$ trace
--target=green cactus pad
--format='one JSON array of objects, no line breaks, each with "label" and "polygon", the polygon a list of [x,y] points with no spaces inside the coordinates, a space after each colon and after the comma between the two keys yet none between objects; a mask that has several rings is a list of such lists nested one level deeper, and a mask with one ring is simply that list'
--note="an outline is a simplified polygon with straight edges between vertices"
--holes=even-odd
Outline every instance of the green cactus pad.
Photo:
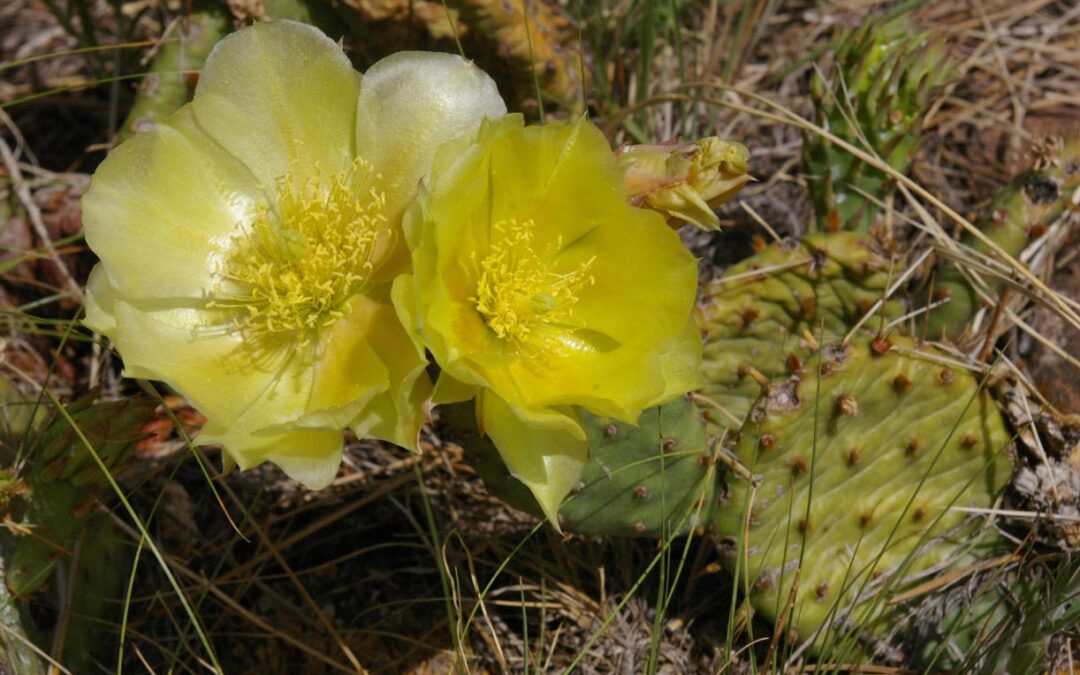
[{"label": "green cactus pad", "polygon": [[[870,150],[896,171],[906,171],[919,144],[923,118],[935,89],[950,77],[952,66],[941,38],[932,33],[917,31],[906,16],[886,22],[870,20],[840,38],[836,47],[834,67],[826,77],[820,70],[814,74],[811,90],[818,125],[854,146]],[[804,143],[804,162],[819,229],[829,231],[839,230],[868,231],[880,208],[864,195],[883,199],[891,183],[889,176],[820,136],[808,135]]]},{"label": "green cactus pad", "polygon": [[198,74],[216,43],[225,35],[228,29],[228,22],[220,7],[192,10],[188,7],[190,14],[179,21],[171,39],[163,42],[148,73],[140,85],[137,96],[125,121],[118,133],[118,140],[123,141],[138,133],[150,129],[173,113],[190,100],[193,94]]},{"label": "green cactus pad", "polygon": [[77,558],[65,567],[65,583],[74,586],[65,637],[63,662],[74,673],[94,673],[95,665],[105,660],[113,648],[109,642],[101,639],[101,622],[118,622],[124,603],[124,590],[130,574],[131,558],[130,540],[125,537],[107,514],[98,512],[89,517],[80,534]]},{"label": "green cactus pad", "polygon": [[[1018,256],[1029,243],[1040,236],[1069,209],[1074,209],[1073,201],[1080,189],[1080,133],[1064,141],[1057,147],[1046,148],[1036,167],[1016,177],[995,197],[986,213],[976,224],[979,230],[1010,256]],[[947,263],[940,272],[933,287],[933,301],[949,300],[931,311],[927,325],[927,338],[936,339],[944,335],[955,341],[963,341],[971,326],[972,319],[983,303],[979,295],[954,263]],[[962,242],[977,253],[987,254],[991,249],[983,242],[968,234]],[[997,294],[1004,285],[999,279],[987,278],[991,291]]]},{"label": "green cactus pad", "polygon": [[92,511],[95,491],[106,483],[97,464],[75,431],[76,426],[91,444],[108,469],[114,471],[129,458],[132,450],[145,436],[141,430],[152,415],[156,404],[148,398],[131,398],[93,404],[92,395],[68,405],[65,409],[74,425],[58,412],[45,422],[30,459],[30,468],[25,474],[26,493],[22,496],[27,505],[22,524],[31,532],[18,538],[7,570],[6,581],[14,596],[21,597],[39,588],[48,578],[60,558],[69,556],[75,540]]},{"label": "green cactus pad", "polygon": [[[558,511],[560,524],[566,532],[578,534],[602,534],[611,536],[662,537],[683,533],[707,521],[715,502],[713,496],[717,479],[701,413],[685,396],[643,412],[636,427],[604,417],[583,413],[590,444],[590,458],[580,482]],[[513,505],[541,517],[540,509],[526,488],[508,473],[493,445],[477,433],[471,403],[440,407],[442,420],[453,430],[454,438],[465,450],[466,457],[494,492]]]},{"label": "green cactus pad", "polygon": [[[733,477],[725,497],[728,507],[718,509],[714,522],[727,568],[737,569],[756,610],[775,621],[788,600],[797,567],[800,571],[791,622],[801,641],[815,635],[817,647],[853,625],[866,628],[905,579],[932,566],[959,559],[963,544],[977,523],[951,506],[989,508],[1010,477],[1009,438],[1001,414],[970,372],[943,364],[940,355],[905,338],[855,338],[847,345],[827,344],[807,364],[802,374],[772,385],[753,408],[731,449],[756,477],[754,484]],[[870,601],[871,589],[884,590],[880,600]]]},{"label": "green cactus pad", "polygon": [[[697,314],[704,336],[702,369],[707,383],[701,392],[741,421],[761,391],[761,386],[751,375],[753,369],[772,380],[800,371],[811,352],[802,336],[807,329],[827,341],[839,339],[884,296],[890,275],[890,263],[881,247],[870,237],[850,232],[811,235],[801,240],[785,240],[730,268],[725,274],[705,287]],[[890,301],[880,310],[887,318],[900,314],[900,302]],[[733,420],[709,413],[713,421],[730,426]],[[866,324],[875,330],[880,320],[875,315]]]},{"label": "green cactus pad", "polygon": [[[7,588],[0,584],[0,619],[7,629],[0,636],[0,661],[6,672],[15,673],[19,675],[43,675],[47,673],[44,662],[34,648],[34,643],[24,626],[25,614]],[[0,574],[4,571],[5,560],[0,555]]]}]

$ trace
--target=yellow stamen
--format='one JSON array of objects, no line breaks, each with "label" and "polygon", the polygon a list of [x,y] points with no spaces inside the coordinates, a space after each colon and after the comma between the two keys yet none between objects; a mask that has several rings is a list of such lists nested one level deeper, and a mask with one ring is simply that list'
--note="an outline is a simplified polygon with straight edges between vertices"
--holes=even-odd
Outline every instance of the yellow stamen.
[{"label": "yellow stamen", "polygon": [[324,181],[318,174],[301,183],[287,175],[278,181],[276,203],[261,208],[252,223],[229,244],[230,251],[217,272],[221,281],[216,287],[211,307],[236,311],[232,326],[256,341],[286,336],[295,338],[301,348],[311,343],[320,329],[343,317],[346,302],[363,288],[391,245],[391,232],[384,214],[385,194],[378,189],[381,179],[364,160],[357,158],[349,168]]},{"label": "yellow stamen", "polygon": [[476,295],[470,298],[488,326],[497,337],[518,346],[534,341],[541,328],[565,321],[571,316],[581,290],[595,282],[589,271],[595,258],[586,261],[570,272],[560,273],[554,270],[555,255],[562,246],[561,237],[552,249],[538,252],[533,243],[535,224],[531,219],[520,224],[515,220],[497,222],[493,227],[493,240],[486,255],[478,264],[479,278]]}]

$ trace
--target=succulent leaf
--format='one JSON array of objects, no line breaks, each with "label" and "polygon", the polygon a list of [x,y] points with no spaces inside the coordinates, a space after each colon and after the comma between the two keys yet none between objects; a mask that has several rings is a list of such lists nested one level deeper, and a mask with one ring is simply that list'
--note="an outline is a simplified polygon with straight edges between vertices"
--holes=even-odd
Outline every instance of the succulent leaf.
[{"label": "succulent leaf", "polygon": [[[938,87],[950,78],[953,66],[940,36],[931,31],[919,32],[905,15],[890,21],[869,20],[838,39],[833,67],[828,74],[816,71],[811,88],[817,124],[844,141],[871,151],[899,173],[906,171],[918,147],[924,114]],[[804,142],[804,160],[819,230],[831,231],[842,229],[868,232],[878,212],[878,206],[865,195],[883,200],[892,185],[888,175],[820,136],[808,135]]]},{"label": "succulent leaf", "polygon": [[[588,435],[589,459],[580,480],[558,510],[558,519],[564,531],[575,534],[598,534],[635,537],[666,537],[685,533],[707,522],[715,503],[713,495],[718,480],[700,411],[685,396],[663,405],[645,410],[635,426],[612,418],[583,413],[584,426]],[[465,449],[466,457],[493,491],[513,505],[539,516],[545,515],[530,492],[507,471],[494,446],[475,429],[471,402],[440,407],[442,420],[453,430],[455,440]]]},{"label": "succulent leaf", "polygon": [[[710,412],[712,420],[732,427],[730,416],[742,421],[762,388],[750,373],[756,372],[771,380],[801,371],[810,352],[803,334],[809,330],[822,341],[839,340],[884,296],[890,274],[888,257],[874,239],[863,234],[842,233],[811,235],[801,240],[788,240],[772,245],[753,257],[733,267],[705,287],[696,313],[704,335],[702,370],[706,380],[702,393],[729,413],[729,418]],[[900,313],[901,303],[889,300],[879,311],[887,318]],[[870,327],[877,328],[878,319],[874,318]]]},{"label": "succulent leaf", "polygon": [[801,374],[771,385],[752,409],[731,450],[755,474],[755,481],[731,479],[725,507],[717,509],[713,524],[721,539],[726,567],[738,571],[756,610],[777,621],[800,568],[792,625],[801,640],[813,638],[818,647],[857,624],[864,629],[886,614],[886,601],[918,573],[959,559],[978,523],[951,507],[991,508],[1010,475],[1009,438],[1001,414],[972,374],[943,363],[939,354],[902,337],[891,337],[885,343],[857,338],[846,344],[830,343],[815,354]]}]

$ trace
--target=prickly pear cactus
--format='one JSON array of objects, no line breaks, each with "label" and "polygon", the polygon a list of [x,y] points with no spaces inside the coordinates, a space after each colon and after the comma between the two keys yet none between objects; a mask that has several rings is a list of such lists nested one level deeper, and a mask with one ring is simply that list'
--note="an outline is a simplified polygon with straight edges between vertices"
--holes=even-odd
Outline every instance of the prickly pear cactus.
[{"label": "prickly pear cactus", "polygon": [[163,43],[148,74],[141,81],[135,102],[118,134],[118,140],[122,141],[135,134],[152,128],[161,120],[169,116],[190,100],[201,69],[212,48],[226,34],[228,23],[222,12],[215,8],[197,11],[179,20],[172,39]]},{"label": "prickly pear cactus", "polygon": [[[560,526],[569,533],[638,537],[665,537],[686,532],[707,521],[715,504],[716,471],[700,411],[684,396],[669,403],[643,411],[637,427],[584,412],[590,447],[590,458],[580,482],[559,510]],[[490,488],[507,501],[542,518],[539,507],[526,488],[507,472],[494,447],[477,433],[470,403],[442,407],[442,417],[466,452],[466,458],[478,471]]]},{"label": "prickly pear cactus", "polygon": [[[1011,256],[1017,257],[1028,244],[1042,236],[1053,223],[1062,217],[1071,218],[1074,223],[1080,221],[1080,133],[1057,143],[1048,143],[1042,149],[1033,168],[1013,179],[995,198],[983,217],[975,225],[994,243]],[[927,337],[934,339],[945,336],[955,341],[964,341],[969,335],[973,316],[983,305],[981,297],[955,264],[946,262],[935,281],[931,298],[935,304],[947,300],[932,311],[927,324]],[[990,247],[969,234],[961,242],[976,253],[987,254]],[[988,276],[989,291],[998,294],[1004,285],[1001,281]]]},{"label": "prickly pear cactus", "polygon": [[771,384],[754,406],[731,449],[756,478],[751,482],[733,477],[713,521],[727,568],[736,570],[756,610],[777,621],[792,594],[791,624],[801,640],[812,638],[818,647],[855,624],[863,629],[882,614],[886,602],[910,576],[956,559],[976,524],[968,514],[950,507],[990,508],[1010,477],[1010,439],[998,409],[970,372],[946,364],[936,352],[903,338],[855,338],[847,344],[826,344],[788,380]]},{"label": "prickly pear cactus", "polygon": [[[924,114],[937,87],[950,77],[952,67],[941,36],[916,30],[906,16],[886,22],[871,20],[841,38],[835,50],[834,66],[829,74],[814,73],[811,90],[818,125],[845,141],[861,148],[868,148],[899,173],[906,171],[919,144]],[[804,167],[811,180],[811,194],[819,229],[828,231],[847,230],[868,231],[878,212],[878,206],[864,195],[883,200],[892,185],[889,177],[821,136],[808,135],[804,143]]]},{"label": "prickly pear cactus", "polygon": [[[701,393],[727,412],[710,411],[710,420],[729,427],[737,427],[761,391],[758,374],[771,381],[801,370],[810,353],[804,334],[808,330],[827,342],[841,338],[884,296],[890,275],[890,260],[872,237],[852,232],[810,235],[801,240],[785,240],[740,263],[706,286],[696,313],[704,335],[702,370],[707,382]],[[887,318],[901,312],[900,302],[890,301],[877,311]],[[875,330],[880,320],[875,315],[867,325]]]},{"label": "prickly pear cactus", "polygon": [[[20,496],[27,503],[21,524],[29,533],[18,537],[7,571],[7,585],[18,599],[36,590],[46,581],[60,558],[70,555],[74,540],[92,512],[95,490],[105,484],[105,477],[71,424],[61,413],[55,413],[43,425],[35,446],[29,456],[29,468],[23,479],[27,490]],[[95,404],[91,395],[67,406],[66,411],[72,421],[91,443],[106,466],[113,471],[128,459],[133,448],[144,436],[141,430],[152,415],[155,403],[145,398],[131,398]]]}]

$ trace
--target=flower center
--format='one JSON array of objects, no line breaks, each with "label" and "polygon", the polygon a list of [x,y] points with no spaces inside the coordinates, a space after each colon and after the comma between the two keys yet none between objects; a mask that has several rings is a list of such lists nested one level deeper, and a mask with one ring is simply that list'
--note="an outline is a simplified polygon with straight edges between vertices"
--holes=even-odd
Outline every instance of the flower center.
[{"label": "flower center", "polygon": [[287,336],[296,338],[302,347],[310,343],[319,330],[343,317],[346,302],[363,288],[390,247],[392,233],[384,216],[385,194],[376,187],[382,179],[365,160],[357,158],[350,167],[325,181],[317,174],[305,181],[296,181],[287,175],[278,181],[275,204],[261,207],[253,221],[232,245],[217,274],[222,281],[214,288],[215,298],[210,307],[235,310],[234,327],[257,341]]},{"label": "flower center", "polygon": [[520,224],[514,219],[494,224],[495,236],[486,256],[479,262],[479,278],[476,295],[470,298],[488,326],[499,338],[519,345],[532,339],[542,328],[565,321],[571,316],[581,290],[596,282],[589,272],[595,257],[581,264],[577,269],[562,274],[553,270],[555,254],[562,246],[561,236],[549,250],[537,253],[533,241],[535,224],[531,219]]}]

